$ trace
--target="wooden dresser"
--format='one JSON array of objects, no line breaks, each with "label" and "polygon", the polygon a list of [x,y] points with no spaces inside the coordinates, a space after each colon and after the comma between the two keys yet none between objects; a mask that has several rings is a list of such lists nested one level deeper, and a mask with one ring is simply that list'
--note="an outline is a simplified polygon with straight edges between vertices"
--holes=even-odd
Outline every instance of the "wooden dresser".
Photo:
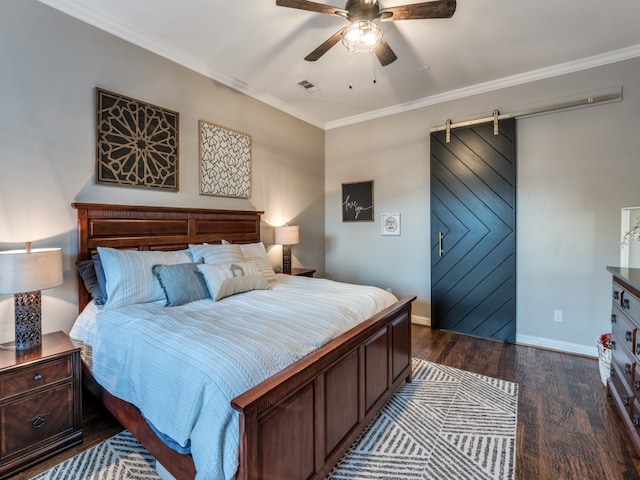
[{"label": "wooden dresser", "polygon": [[606,269],[613,275],[612,302],[611,371],[611,376],[608,384],[609,390],[619,410],[637,451],[640,452],[640,336],[637,332],[640,328],[640,269],[612,267]]},{"label": "wooden dresser", "polygon": [[43,335],[42,345],[28,351],[0,350],[0,478],[4,478],[65,448],[81,442],[83,435],[82,429],[81,380],[79,349],[62,331]]}]

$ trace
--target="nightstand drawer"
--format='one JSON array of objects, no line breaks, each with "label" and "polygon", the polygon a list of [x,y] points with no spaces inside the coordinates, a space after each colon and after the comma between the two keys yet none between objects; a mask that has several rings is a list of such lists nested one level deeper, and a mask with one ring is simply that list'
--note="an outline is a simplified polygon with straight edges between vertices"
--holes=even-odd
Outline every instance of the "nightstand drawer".
[{"label": "nightstand drawer", "polygon": [[9,373],[0,377],[0,401],[15,395],[25,392],[72,377],[72,364],[70,355],[58,359],[19,369],[15,372]]},{"label": "nightstand drawer", "polygon": [[3,439],[0,456],[3,460],[7,457],[18,453],[22,451],[37,448],[39,444],[46,442],[59,435],[60,437],[73,431],[74,427],[73,394],[73,386],[71,382],[46,391],[28,396],[0,407],[1,435]]}]

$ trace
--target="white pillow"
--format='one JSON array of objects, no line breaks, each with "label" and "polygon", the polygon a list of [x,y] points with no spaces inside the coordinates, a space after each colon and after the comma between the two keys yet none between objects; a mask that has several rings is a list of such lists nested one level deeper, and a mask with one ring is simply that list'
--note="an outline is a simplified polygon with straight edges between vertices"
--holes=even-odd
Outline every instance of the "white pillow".
[{"label": "white pillow", "polygon": [[193,262],[190,255],[186,250],[169,252],[161,251],[147,251],[121,250],[110,248],[98,247],[98,252],[105,272],[106,280],[107,299],[104,308],[115,308],[140,303],[146,303],[164,299],[164,294],[159,282],[154,276],[152,271],[153,265],[169,265]]},{"label": "white pillow", "polygon": [[212,298],[216,301],[231,295],[257,289],[269,289],[268,283],[255,262],[237,262],[239,263],[216,264],[217,265],[205,264],[198,264],[198,269],[203,275]]},{"label": "white pillow", "polygon": [[203,261],[208,264],[221,264],[243,262],[245,259],[239,246],[229,244],[225,245],[213,244],[205,244],[189,245],[189,249],[193,258],[193,262],[198,262]]},{"label": "white pillow", "polygon": [[[267,256],[265,246],[261,241],[257,243],[247,244],[238,244],[246,261],[255,261],[258,265],[262,273],[266,278],[269,283],[276,283],[276,276]],[[222,240],[223,245],[231,245],[226,240]]]}]

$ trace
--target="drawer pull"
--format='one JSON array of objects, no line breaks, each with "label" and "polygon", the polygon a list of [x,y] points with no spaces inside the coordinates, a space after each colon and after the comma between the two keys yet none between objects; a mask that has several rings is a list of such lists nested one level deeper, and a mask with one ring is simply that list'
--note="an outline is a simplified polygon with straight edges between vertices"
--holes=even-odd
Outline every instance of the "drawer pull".
[{"label": "drawer pull", "polygon": [[623,309],[630,309],[630,304],[629,299],[624,299],[622,306]]},{"label": "drawer pull", "polygon": [[27,421],[30,423],[33,428],[40,428],[44,426],[46,422],[46,417],[51,413],[47,413],[39,415],[38,415]]},{"label": "drawer pull", "polygon": [[616,314],[612,314],[611,317],[611,322],[613,323],[617,323],[617,319]]},{"label": "drawer pull", "polygon": [[635,381],[635,391],[640,391],[640,381],[636,380],[638,381]]},{"label": "drawer pull", "polygon": [[612,340],[610,343],[611,345],[611,349],[614,350],[616,349],[616,342]]},{"label": "drawer pull", "polygon": [[616,372],[613,366],[613,364],[610,368],[610,374],[611,378],[617,377],[616,376]]},{"label": "drawer pull", "polygon": [[625,334],[625,337],[626,341],[631,342],[632,340],[632,333],[631,331],[627,331]]},{"label": "drawer pull", "polygon": [[614,290],[613,295],[614,300],[619,300],[620,296],[620,295],[619,291],[615,291]]},{"label": "drawer pull", "polygon": [[640,343],[637,343],[636,346],[636,355],[640,355]]},{"label": "drawer pull", "polygon": [[636,414],[633,418],[633,425],[636,427],[640,426],[640,416]]},{"label": "drawer pull", "polygon": [[33,379],[36,382],[41,381],[43,378],[41,374],[36,374]]},{"label": "drawer pull", "polygon": [[625,364],[624,371],[626,375],[632,374],[631,373],[631,364]]},{"label": "drawer pull", "polygon": [[622,399],[622,401],[623,405],[628,407],[630,404],[630,397],[628,396],[624,396]]}]

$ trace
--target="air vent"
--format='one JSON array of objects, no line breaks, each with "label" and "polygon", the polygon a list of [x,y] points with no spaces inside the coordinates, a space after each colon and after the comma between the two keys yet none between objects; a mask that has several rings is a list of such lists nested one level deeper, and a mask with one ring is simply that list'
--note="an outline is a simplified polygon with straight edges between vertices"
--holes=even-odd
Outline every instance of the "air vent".
[{"label": "air vent", "polygon": [[307,80],[302,80],[296,83],[306,91],[310,93],[314,93],[320,90],[318,87]]}]

